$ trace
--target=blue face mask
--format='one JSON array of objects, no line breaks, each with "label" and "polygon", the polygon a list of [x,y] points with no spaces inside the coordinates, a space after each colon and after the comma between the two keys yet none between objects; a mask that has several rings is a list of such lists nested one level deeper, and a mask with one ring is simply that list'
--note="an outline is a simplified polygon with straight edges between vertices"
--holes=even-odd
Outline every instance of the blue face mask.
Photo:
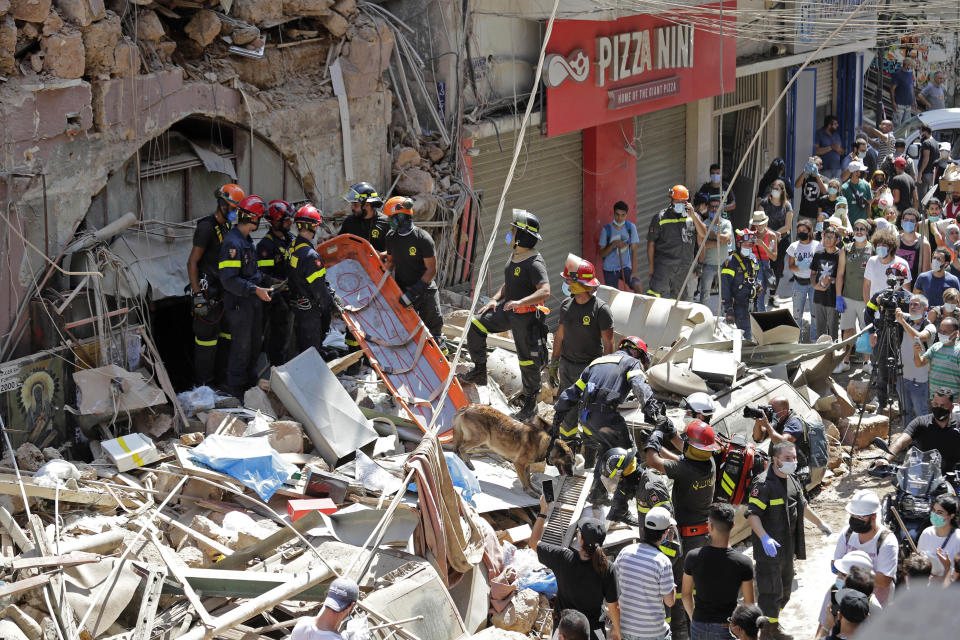
[{"label": "blue face mask", "polygon": [[686,209],[685,204],[686,203],[681,202],[678,202],[674,203],[673,208],[674,212],[680,214],[680,213],[684,213]]},{"label": "blue face mask", "polygon": [[837,577],[835,581],[835,585],[837,589],[842,589],[844,586],[845,580],[846,579]]},{"label": "blue face mask", "polygon": [[514,239],[512,231],[508,231],[506,234],[505,239],[506,245],[512,247],[513,245]]},{"label": "blue face mask", "polygon": [[715,184],[719,184],[721,181],[721,175],[719,174],[711,174],[710,179],[711,183]]},{"label": "blue face mask", "polygon": [[911,233],[915,230],[916,224],[914,221],[902,221],[902,228],[905,233]]},{"label": "blue face mask", "polygon": [[885,246],[881,245],[881,246],[876,247],[876,252],[878,256],[878,257],[883,258],[887,257],[888,253],[888,248]]},{"label": "blue face mask", "polygon": [[569,286],[567,282],[563,282],[561,287],[562,293],[566,296],[570,296],[573,294],[572,293]]},{"label": "blue face mask", "polygon": [[828,188],[828,194],[831,195],[836,195],[837,193],[837,189],[833,187],[829,187],[831,188]]},{"label": "blue face mask", "polygon": [[226,214],[226,218],[227,222],[231,224],[231,225],[236,224],[238,216],[238,211],[237,207],[232,209],[228,210]]},{"label": "blue face mask", "polygon": [[930,517],[931,524],[935,527],[941,527],[947,524],[946,518],[936,513],[931,512]]}]

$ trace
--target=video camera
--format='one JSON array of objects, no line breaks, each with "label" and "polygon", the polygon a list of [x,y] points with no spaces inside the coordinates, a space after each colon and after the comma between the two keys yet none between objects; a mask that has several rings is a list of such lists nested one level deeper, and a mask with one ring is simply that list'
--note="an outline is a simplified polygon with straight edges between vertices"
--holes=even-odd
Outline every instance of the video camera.
[{"label": "video camera", "polygon": [[775,411],[771,405],[766,405],[754,407],[748,405],[743,408],[743,415],[745,418],[758,419],[762,416],[766,416],[768,422],[773,422],[775,419]]}]

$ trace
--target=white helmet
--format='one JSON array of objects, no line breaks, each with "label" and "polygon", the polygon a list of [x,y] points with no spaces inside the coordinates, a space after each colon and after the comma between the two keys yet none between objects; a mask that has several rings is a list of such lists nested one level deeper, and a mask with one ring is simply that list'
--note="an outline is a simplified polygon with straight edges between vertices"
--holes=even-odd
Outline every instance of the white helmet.
[{"label": "white helmet", "polygon": [[687,410],[695,415],[703,415],[709,419],[715,412],[715,406],[713,401],[707,393],[701,392],[696,392],[686,397],[680,404],[681,409]]}]

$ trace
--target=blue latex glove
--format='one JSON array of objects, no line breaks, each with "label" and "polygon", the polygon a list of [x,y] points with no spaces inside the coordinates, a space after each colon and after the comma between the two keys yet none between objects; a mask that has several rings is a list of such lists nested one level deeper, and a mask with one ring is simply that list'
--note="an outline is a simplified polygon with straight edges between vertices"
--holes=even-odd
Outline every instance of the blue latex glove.
[{"label": "blue latex glove", "polygon": [[776,557],[778,550],[781,546],[777,541],[773,539],[768,535],[764,535],[761,540],[764,551],[768,557]]},{"label": "blue latex glove", "polygon": [[837,311],[841,313],[845,312],[847,305],[845,300],[843,296],[838,296],[836,299],[835,307]]}]

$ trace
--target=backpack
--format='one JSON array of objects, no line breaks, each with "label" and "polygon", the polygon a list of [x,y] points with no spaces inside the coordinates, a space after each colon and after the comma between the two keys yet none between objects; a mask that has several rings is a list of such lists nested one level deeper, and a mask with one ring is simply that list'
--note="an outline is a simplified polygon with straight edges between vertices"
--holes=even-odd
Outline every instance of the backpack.
[{"label": "backpack", "polygon": [[804,438],[804,443],[802,446],[806,455],[808,466],[813,469],[826,467],[829,459],[829,448],[824,425],[820,422],[809,422],[798,415],[796,416],[803,426]]},{"label": "backpack", "polygon": [[755,445],[748,443],[743,435],[736,435],[732,439],[718,438],[721,444],[721,450],[716,454],[717,460],[717,480],[715,484],[715,499],[720,502],[725,502],[735,505],[743,504],[747,498],[747,493],[754,477],[764,471],[767,467],[768,461],[765,453],[756,449]]}]

